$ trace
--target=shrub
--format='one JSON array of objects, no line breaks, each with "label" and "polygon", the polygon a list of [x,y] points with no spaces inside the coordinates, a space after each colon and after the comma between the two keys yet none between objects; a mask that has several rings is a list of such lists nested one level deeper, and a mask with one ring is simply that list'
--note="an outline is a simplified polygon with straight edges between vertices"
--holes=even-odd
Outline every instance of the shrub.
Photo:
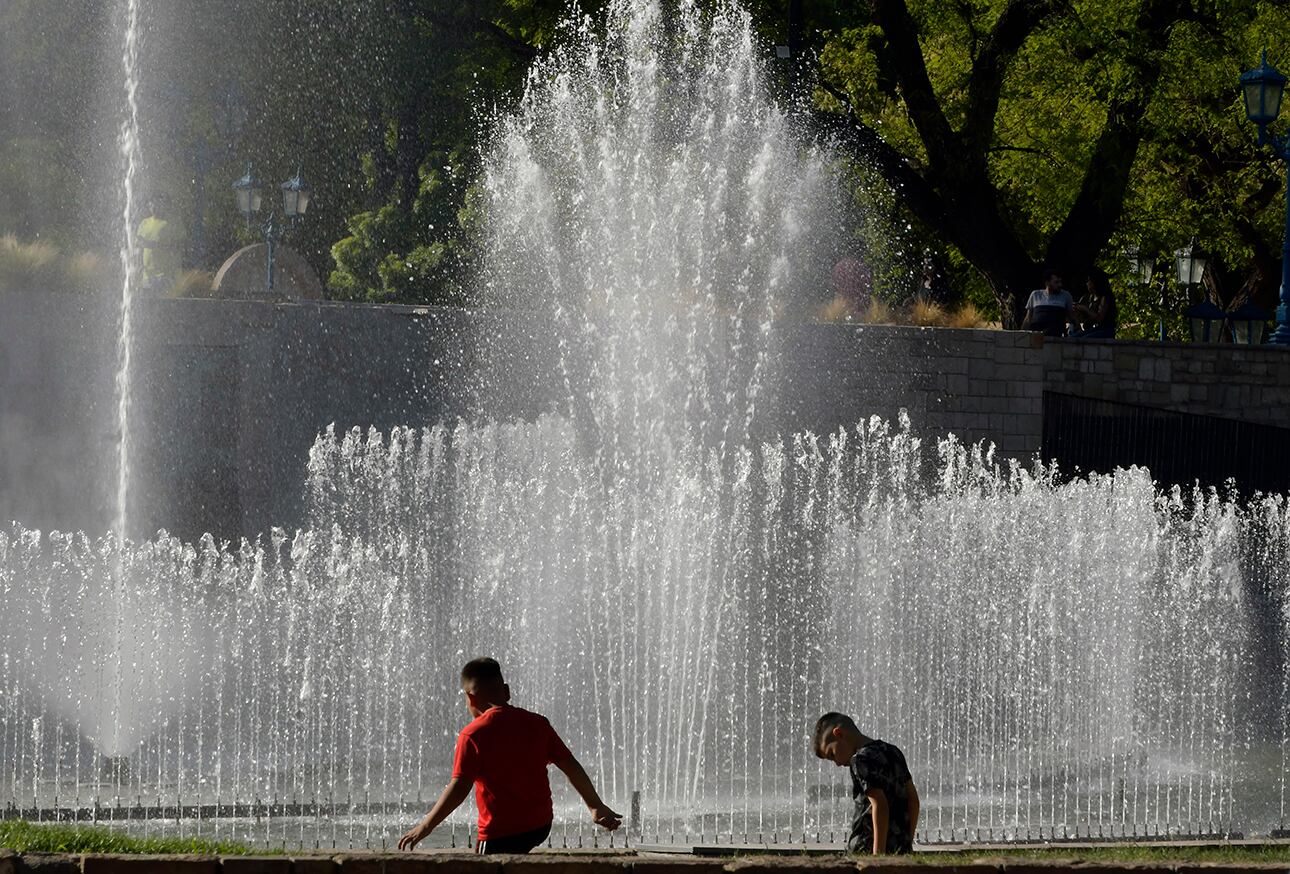
[{"label": "shrub", "polygon": [[947,315],[944,309],[940,304],[920,296],[914,298],[909,311],[909,320],[911,324],[918,326],[942,326],[946,324]]},{"label": "shrub", "polygon": [[860,321],[866,324],[876,325],[881,324],[897,324],[892,308],[877,297],[871,299],[868,306],[860,315]]},{"label": "shrub", "polygon": [[91,252],[83,252],[66,259],[64,265],[65,289],[77,293],[88,294],[116,292],[120,285],[118,265],[115,261],[110,261],[97,253]]},{"label": "shrub", "polygon": [[32,291],[44,288],[65,286],[64,277],[58,277],[60,250],[51,243],[40,241],[22,243],[15,235],[0,236],[0,289],[16,291]]},{"label": "shrub", "polygon": [[839,294],[821,307],[817,315],[819,320],[825,322],[843,322],[853,320],[856,314],[849,300]]},{"label": "shrub", "polygon": [[209,271],[197,269],[191,269],[182,272],[173,286],[164,295],[171,298],[208,298],[213,296],[213,285],[215,274]]},{"label": "shrub", "polygon": [[973,303],[969,301],[961,305],[947,320],[947,326],[955,328],[984,328],[990,326],[981,310]]}]

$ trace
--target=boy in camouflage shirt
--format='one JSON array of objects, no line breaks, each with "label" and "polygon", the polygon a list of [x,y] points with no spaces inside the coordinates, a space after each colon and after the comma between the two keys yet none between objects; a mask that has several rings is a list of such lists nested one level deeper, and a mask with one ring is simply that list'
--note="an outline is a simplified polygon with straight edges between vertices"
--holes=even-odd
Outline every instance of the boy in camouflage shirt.
[{"label": "boy in camouflage shirt", "polygon": [[919,813],[919,796],[902,752],[894,745],[864,736],[850,717],[836,712],[825,713],[817,722],[813,738],[813,750],[819,758],[830,760],[840,767],[848,766],[851,774],[855,816],[848,842],[850,852],[879,854],[887,853],[903,854],[911,852]]}]

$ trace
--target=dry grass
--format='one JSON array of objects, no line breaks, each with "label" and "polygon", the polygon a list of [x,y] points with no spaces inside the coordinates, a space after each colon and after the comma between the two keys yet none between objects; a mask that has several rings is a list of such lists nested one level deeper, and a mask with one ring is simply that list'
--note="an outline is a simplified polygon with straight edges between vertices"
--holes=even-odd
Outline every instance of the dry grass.
[{"label": "dry grass", "polygon": [[910,307],[908,317],[911,325],[926,327],[935,327],[944,326],[947,321],[947,314],[944,308],[938,303],[919,296],[914,299]]},{"label": "dry grass", "polygon": [[860,321],[866,324],[877,325],[888,325],[897,323],[894,312],[889,305],[877,298],[873,298],[866,309],[860,315]]},{"label": "dry grass", "polygon": [[89,294],[115,289],[119,282],[116,277],[115,265],[96,252],[82,252],[67,259],[64,266],[64,273],[67,289],[78,293]]},{"label": "dry grass", "polygon": [[197,269],[191,269],[182,272],[176,282],[166,293],[166,297],[177,298],[208,298],[213,296],[213,285],[215,274],[211,272]]},{"label": "dry grass", "polygon": [[842,322],[854,320],[856,314],[850,301],[841,295],[835,297],[821,307],[817,314],[819,320],[825,322]]},{"label": "dry grass", "polygon": [[58,274],[59,270],[60,250],[51,243],[40,241],[25,243],[13,235],[0,236],[0,289],[20,291],[32,291],[51,286],[64,284]]},{"label": "dry grass", "polygon": [[989,323],[979,308],[973,302],[965,302],[952,314],[947,318],[946,325],[953,328],[986,328]]},{"label": "dry grass", "polygon": [[65,253],[52,243],[40,240],[25,242],[12,235],[0,236],[0,291],[35,293],[109,294],[119,290],[120,282],[118,264],[95,252]]}]

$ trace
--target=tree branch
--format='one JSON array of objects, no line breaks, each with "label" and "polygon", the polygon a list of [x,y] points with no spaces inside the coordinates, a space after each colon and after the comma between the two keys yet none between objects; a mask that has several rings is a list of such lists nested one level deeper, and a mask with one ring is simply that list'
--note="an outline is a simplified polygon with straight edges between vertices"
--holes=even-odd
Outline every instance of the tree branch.
[{"label": "tree branch", "polygon": [[1141,139],[1146,132],[1143,120],[1160,78],[1162,65],[1156,62],[1155,55],[1167,46],[1173,24],[1183,18],[1192,16],[1192,11],[1174,0],[1148,0],[1140,12],[1135,28],[1149,39],[1146,51],[1136,52],[1137,88],[1130,96],[1109,102],[1107,119],[1070,212],[1048,244],[1048,260],[1077,273],[1088,268],[1114,232],[1124,208],[1124,198]]},{"label": "tree branch", "polygon": [[831,132],[856,152],[885,179],[888,184],[898,191],[901,199],[920,220],[934,227],[944,226],[947,218],[945,202],[923,176],[911,165],[906,157],[883,139],[876,130],[859,119],[846,95],[828,82],[821,81],[819,87],[835,98],[844,108],[844,114],[817,112],[816,120],[826,131]]},{"label": "tree branch", "polygon": [[957,176],[955,169],[964,165],[957,138],[944,114],[930,81],[918,37],[918,29],[903,0],[872,0],[873,20],[883,32],[892,50],[888,56],[901,89],[903,100],[928,154],[929,164],[935,174],[946,173]]},{"label": "tree branch", "polygon": [[1009,0],[974,60],[967,87],[967,100],[962,135],[964,152],[971,157],[980,156],[984,168],[985,154],[992,141],[1003,82],[1009,65],[1026,40],[1045,18],[1066,4],[1065,0]]}]

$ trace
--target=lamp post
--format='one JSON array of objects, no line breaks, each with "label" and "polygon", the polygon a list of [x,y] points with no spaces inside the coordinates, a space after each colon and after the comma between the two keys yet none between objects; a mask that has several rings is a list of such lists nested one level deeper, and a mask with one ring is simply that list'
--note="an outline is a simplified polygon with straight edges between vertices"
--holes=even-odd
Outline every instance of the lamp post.
[{"label": "lamp post", "polygon": [[[1177,282],[1188,296],[1191,288],[1201,284],[1208,261],[1197,249],[1193,239],[1183,247],[1175,251],[1175,269]],[[1189,307],[1185,314],[1191,323],[1193,342],[1212,342],[1209,338],[1210,332],[1207,323],[1201,335],[1204,339],[1198,339],[1192,313],[1197,307]],[[1161,332],[1161,340],[1165,339],[1162,315]],[[1164,286],[1162,286],[1162,314],[1164,310]],[[1220,323],[1225,314],[1213,307],[1219,314]],[[1204,317],[1212,319],[1213,313],[1206,313]]]},{"label": "lamp post", "polygon": [[[261,230],[267,249],[267,270],[266,293],[272,295],[274,290],[275,250],[277,245],[288,230],[295,228],[302,222],[312,196],[312,188],[302,180],[299,170],[293,178],[281,184],[283,213],[285,225],[278,222],[276,211],[271,208]],[[254,214],[261,210],[263,198],[261,181],[253,174],[252,166],[248,163],[245,175],[233,183],[238,208],[249,226]]]},{"label": "lamp post", "polygon": [[[1154,273],[1155,259],[1148,255],[1144,255],[1139,244],[1131,244],[1125,247],[1124,254],[1135,284],[1145,290],[1150,284]],[[1166,337],[1164,316],[1165,306],[1165,291],[1162,285],[1160,300],[1159,339],[1163,341]]]},{"label": "lamp post", "polygon": [[1216,343],[1221,342],[1221,332],[1222,326],[1228,314],[1206,297],[1202,301],[1189,307],[1184,313],[1189,323],[1192,342],[1199,343]]},{"label": "lamp post", "polygon": [[1245,345],[1259,345],[1263,343],[1266,326],[1270,314],[1247,299],[1241,306],[1227,313],[1227,315],[1235,343]]},{"label": "lamp post", "polygon": [[1262,54],[1260,66],[1241,75],[1240,80],[1247,119],[1258,126],[1258,145],[1271,145],[1274,153],[1286,162],[1286,213],[1283,249],[1283,269],[1279,305],[1276,311],[1276,329],[1271,338],[1271,343],[1290,346],[1290,135],[1276,135],[1267,128],[1278,116],[1287,77],[1267,62],[1266,48]]}]

